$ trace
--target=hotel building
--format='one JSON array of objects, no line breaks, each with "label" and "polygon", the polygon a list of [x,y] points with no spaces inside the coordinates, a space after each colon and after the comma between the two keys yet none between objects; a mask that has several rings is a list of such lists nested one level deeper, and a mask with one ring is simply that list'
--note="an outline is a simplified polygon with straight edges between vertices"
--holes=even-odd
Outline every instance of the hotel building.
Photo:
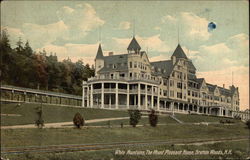
[{"label": "hotel building", "polygon": [[133,109],[148,110],[152,109],[161,112],[194,113],[233,117],[235,111],[239,111],[239,93],[238,88],[233,85],[229,87],[229,89],[212,84],[207,83],[204,78],[196,78],[196,69],[191,60],[188,58],[179,43],[172,55],[170,60],[166,60],[153,62],[149,61],[147,53],[145,51],[141,51],[141,47],[134,36],[127,48],[127,53],[123,54],[115,55],[111,51],[107,57],[103,55],[101,44],[99,45],[95,59],[95,77],[92,77],[83,83],[82,107],[113,109]]}]

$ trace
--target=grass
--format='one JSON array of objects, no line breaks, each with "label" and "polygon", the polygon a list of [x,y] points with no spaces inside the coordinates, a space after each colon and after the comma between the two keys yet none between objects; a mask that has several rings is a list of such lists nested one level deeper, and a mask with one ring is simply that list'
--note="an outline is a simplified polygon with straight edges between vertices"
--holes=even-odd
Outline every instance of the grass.
[{"label": "grass", "polygon": [[233,159],[246,159],[248,146],[248,141],[239,141],[235,142],[223,142],[212,144],[208,144],[200,146],[178,146],[164,145],[158,146],[128,147],[122,147],[118,149],[123,150],[126,152],[129,150],[135,150],[144,151],[148,150],[152,151],[156,150],[160,151],[165,150],[179,151],[180,150],[194,151],[199,150],[199,151],[222,150],[222,151],[227,150],[232,150],[232,154],[226,155],[195,155],[191,156],[179,155],[154,155],[140,156],[132,155],[134,156],[124,155],[115,155],[115,149],[98,151],[90,151],[67,153],[46,153],[40,154],[36,153],[30,153],[19,155],[8,155],[6,156],[4,155],[1,157],[6,158],[20,160],[56,160],[54,159],[61,160],[87,160],[91,159],[93,160],[106,159],[110,160],[111,159],[127,160],[128,159],[134,160],[145,159],[149,160],[154,159],[212,159],[224,159],[228,158]]},{"label": "grass", "polygon": [[[99,126],[98,125],[108,126],[108,124],[109,122],[111,126],[114,125],[121,125],[122,122],[124,126],[125,125],[129,125],[129,119],[124,119],[122,120],[118,120],[108,121],[110,122],[106,121],[102,122],[91,123],[87,124],[90,126],[91,125],[97,126],[95,125]],[[176,124],[177,122],[168,116],[159,116],[158,119],[158,123],[161,124]],[[138,125],[149,125],[149,121],[148,117],[142,117],[139,122]]]},{"label": "grass", "polygon": [[[110,110],[83,108],[77,108],[61,106],[46,105],[44,104],[42,108],[43,112],[43,118],[45,122],[45,123],[56,122],[65,122],[72,121],[74,114],[78,112],[82,114],[86,120],[91,119],[105,118],[116,117],[128,117],[128,112],[126,111]],[[22,104],[18,107],[17,104],[1,104],[1,114],[19,114],[22,116],[1,116],[1,126],[14,125],[33,124],[35,119],[36,119],[37,114],[36,113],[36,108],[42,106],[39,104]]]},{"label": "grass", "polygon": [[[132,128],[100,128],[76,129],[69,128],[61,129],[10,129],[1,131],[1,147],[8,147],[41,145],[74,144],[99,143],[114,142],[119,142],[157,140],[167,141],[171,139],[204,138],[226,138],[238,136],[248,136],[249,131],[244,124],[234,125],[212,125],[208,126],[200,125],[184,125],[176,124],[178,125],[159,126],[155,128],[147,126]],[[239,141],[233,142],[223,142],[212,144],[207,144],[200,146],[189,145],[179,146],[175,145],[145,146],[121,147],[118,149],[125,150],[165,150],[167,149],[176,151],[181,150],[212,150],[219,150],[232,149],[232,155],[207,155],[189,156],[179,155],[175,156],[167,155],[137,156],[127,156],[115,155],[115,149],[99,151],[91,151],[68,153],[45,153],[41,154],[37,153],[29,153],[21,155],[11,155],[3,156],[12,159],[33,159],[37,160],[44,159],[74,160],[79,159],[112,159],[110,158],[119,159],[190,159],[190,157],[200,159],[212,159],[225,158],[229,157],[234,159],[239,158],[246,158],[247,154],[248,144],[249,141]]]},{"label": "grass", "polygon": [[138,141],[155,140],[181,139],[190,138],[218,138],[222,137],[226,138],[234,136],[247,136],[249,131],[245,124],[229,125],[223,125],[221,124],[204,126],[206,125],[183,125],[178,124],[172,125],[158,126],[155,128],[148,126],[132,128],[133,127],[121,128],[86,128],[80,129],[68,128],[64,128],[36,129],[38,128],[30,129],[5,129],[1,130],[1,146],[4,147],[43,145],[68,144],[97,143],[116,142]]},{"label": "grass", "polygon": [[202,115],[186,114],[175,114],[176,118],[177,118],[182,121],[185,122],[191,123],[204,122],[219,122],[221,120],[227,120],[227,119],[234,122],[240,122],[240,120],[232,119],[233,118],[220,117],[212,116]]}]

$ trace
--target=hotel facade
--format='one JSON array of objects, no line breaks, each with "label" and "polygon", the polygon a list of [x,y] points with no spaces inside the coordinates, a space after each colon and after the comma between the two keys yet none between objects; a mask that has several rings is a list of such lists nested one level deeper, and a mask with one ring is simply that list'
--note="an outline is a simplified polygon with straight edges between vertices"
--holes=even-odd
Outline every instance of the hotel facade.
[{"label": "hotel facade", "polygon": [[233,85],[228,87],[229,89],[212,84],[207,83],[204,78],[196,78],[196,69],[191,60],[188,58],[179,43],[172,55],[170,60],[166,60],[153,62],[149,61],[147,53],[145,51],[141,51],[141,47],[134,36],[127,48],[127,53],[125,54],[114,55],[111,51],[107,57],[103,55],[101,44],[99,45],[95,59],[95,77],[92,77],[83,82],[82,107],[112,109],[131,109],[148,110],[153,109],[159,112],[164,112],[191,113],[212,115],[233,117],[235,112],[239,111],[239,89]]}]

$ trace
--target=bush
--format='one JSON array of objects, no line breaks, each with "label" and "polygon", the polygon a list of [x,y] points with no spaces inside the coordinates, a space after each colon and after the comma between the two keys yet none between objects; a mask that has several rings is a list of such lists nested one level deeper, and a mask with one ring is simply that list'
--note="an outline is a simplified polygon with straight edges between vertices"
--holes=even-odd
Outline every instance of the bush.
[{"label": "bush", "polygon": [[132,127],[136,127],[136,126],[139,122],[139,121],[141,118],[141,114],[139,110],[129,110],[130,121],[130,125],[134,126]]},{"label": "bush", "polygon": [[78,113],[80,112],[76,113],[73,119],[73,120],[74,125],[78,128],[81,128],[82,125],[83,127],[85,122],[84,119],[80,113]]},{"label": "bush", "polygon": [[250,130],[250,121],[249,119],[246,123],[246,124]]},{"label": "bush", "polygon": [[38,117],[36,121],[35,119],[35,124],[38,128],[42,128],[44,125],[44,121],[42,117],[42,109],[41,108],[37,108],[37,112],[36,112]]},{"label": "bush", "polygon": [[149,122],[152,127],[156,127],[156,126],[158,122],[158,115],[155,114],[155,110],[152,109],[150,114],[149,115]]}]

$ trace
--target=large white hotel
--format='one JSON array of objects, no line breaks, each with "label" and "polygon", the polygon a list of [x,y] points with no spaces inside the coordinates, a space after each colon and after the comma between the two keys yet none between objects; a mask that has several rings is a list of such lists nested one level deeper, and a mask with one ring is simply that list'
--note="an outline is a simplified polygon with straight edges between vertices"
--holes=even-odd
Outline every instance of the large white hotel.
[{"label": "large white hotel", "polygon": [[173,53],[170,60],[166,60],[153,62],[149,61],[147,53],[145,51],[141,51],[141,47],[134,36],[127,48],[127,53],[116,55],[114,55],[111,51],[108,56],[104,56],[102,50],[101,45],[99,45],[95,59],[95,77],[89,78],[87,82],[83,81],[83,107],[114,109],[133,109],[148,110],[153,109],[157,111],[163,112],[192,113],[231,117],[234,116],[235,111],[239,111],[239,93],[238,88],[233,85],[229,87],[229,89],[212,84],[206,83],[205,78],[196,78],[196,69],[191,60],[188,58],[179,44]]}]

